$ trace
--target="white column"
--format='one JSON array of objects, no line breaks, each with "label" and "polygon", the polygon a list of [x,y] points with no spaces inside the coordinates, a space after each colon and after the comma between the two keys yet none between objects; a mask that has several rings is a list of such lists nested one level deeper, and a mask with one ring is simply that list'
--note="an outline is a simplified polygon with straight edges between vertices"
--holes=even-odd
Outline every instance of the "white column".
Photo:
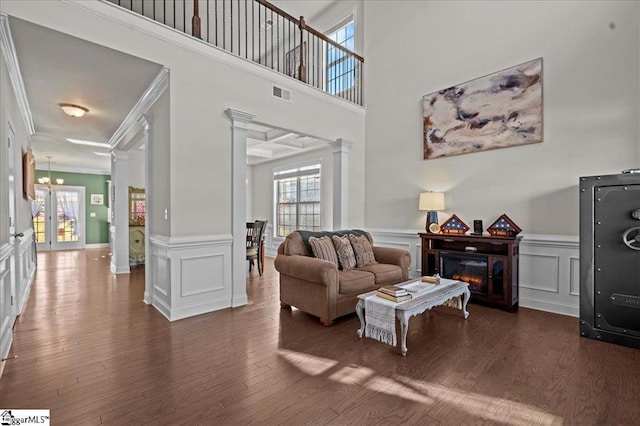
[{"label": "white column", "polygon": [[152,127],[151,114],[142,116],[139,120],[144,129],[145,159],[145,249],[145,289],[143,297],[143,302],[149,305],[153,303],[153,281],[151,263],[151,253],[149,240],[151,229],[151,216],[149,209],[151,205],[152,191],[151,169],[152,165]]},{"label": "white column", "polygon": [[232,294],[231,307],[247,305],[246,282],[246,161],[247,131],[249,123],[254,119],[255,115],[230,108],[225,111],[232,122],[232,230],[233,237],[232,258]]},{"label": "white column", "polygon": [[333,230],[347,229],[348,225],[348,204],[349,192],[348,188],[349,160],[348,152],[355,142],[342,138],[338,138],[337,140],[329,143],[331,145],[333,154]]},{"label": "white column", "polygon": [[111,272],[117,274],[126,273],[130,273],[129,260],[129,232],[128,209],[128,185],[129,181],[128,160],[128,153],[120,150],[114,150],[112,153],[112,184],[114,188],[115,199],[112,207],[113,211],[113,225],[115,228],[115,240],[112,247]]}]

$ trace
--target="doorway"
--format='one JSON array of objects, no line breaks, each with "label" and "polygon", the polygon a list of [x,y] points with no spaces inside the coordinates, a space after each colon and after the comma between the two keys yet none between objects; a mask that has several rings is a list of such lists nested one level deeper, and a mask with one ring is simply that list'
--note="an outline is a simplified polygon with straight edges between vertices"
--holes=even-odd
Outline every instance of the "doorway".
[{"label": "doorway", "polygon": [[50,188],[44,185],[36,185],[36,200],[32,202],[32,208],[33,226],[36,239],[36,246],[39,251],[77,249],[83,248],[85,244],[85,187],[55,185]]}]

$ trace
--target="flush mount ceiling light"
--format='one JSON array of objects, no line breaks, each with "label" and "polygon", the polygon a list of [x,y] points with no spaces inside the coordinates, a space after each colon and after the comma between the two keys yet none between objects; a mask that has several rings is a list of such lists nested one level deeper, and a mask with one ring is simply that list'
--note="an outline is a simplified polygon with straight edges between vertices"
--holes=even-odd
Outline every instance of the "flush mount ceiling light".
[{"label": "flush mount ceiling light", "polygon": [[66,140],[72,143],[82,145],[97,147],[106,148],[111,148],[111,145],[107,143],[104,143],[89,141],[75,139],[67,138]]},{"label": "flush mount ceiling light", "polygon": [[59,105],[63,112],[72,117],[81,117],[86,114],[89,110],[86,108],[78,105],[67,103],[60,103]]}]

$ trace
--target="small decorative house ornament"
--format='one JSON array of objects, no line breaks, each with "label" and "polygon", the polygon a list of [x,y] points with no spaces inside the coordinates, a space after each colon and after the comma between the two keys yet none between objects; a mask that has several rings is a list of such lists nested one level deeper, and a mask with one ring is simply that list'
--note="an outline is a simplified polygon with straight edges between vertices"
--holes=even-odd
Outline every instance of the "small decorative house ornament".
[{"label": "small decorative house ornament", "polygon": [[441,229],[441,233],[446,234],[456,234],[463,235],[470,229],[457,215],[453,214],[450,218],[445,221],[440,227]]},{"label": "small decorative house ornament", "polygon": [[503,214],[487,229],[488,233],[493,236],[507,236],[514,237],[522,231],[506,214]]}]

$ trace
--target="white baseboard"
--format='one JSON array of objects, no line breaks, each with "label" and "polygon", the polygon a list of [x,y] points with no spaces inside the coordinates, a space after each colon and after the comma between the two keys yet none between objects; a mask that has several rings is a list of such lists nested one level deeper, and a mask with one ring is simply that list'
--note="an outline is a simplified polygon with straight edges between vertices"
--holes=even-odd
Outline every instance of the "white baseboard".
[{"label": "white baseboard", "polygon": [[111,273],[116,274],[121,274],[130,273],[130,269],[128,263],[126,266],[122,266],[118,268],[114,263],[111,263],[110,266]]},{"label": "white baseboard", "polygon": [[542,300],[520,296],[519,301],[519,306],[522,307],[569,316],[575,317],[579,317],[579,304],[573,304],[559,303],[547,300]]},{"label": "white baseboard", "polygon": [[93,244],[85,244],[85,249],[106,248],[110,247],[110,243],[95,243]]}]

